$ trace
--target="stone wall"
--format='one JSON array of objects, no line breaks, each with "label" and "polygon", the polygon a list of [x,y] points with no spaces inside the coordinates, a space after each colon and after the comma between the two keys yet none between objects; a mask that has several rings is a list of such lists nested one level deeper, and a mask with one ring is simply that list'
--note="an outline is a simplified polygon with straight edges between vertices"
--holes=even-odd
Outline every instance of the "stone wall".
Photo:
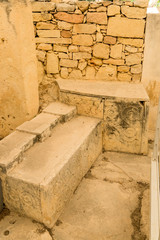
[{"label": "stone wall", "polygon": [[45,76],[54,78],[87,79],[105,80],[110,81],[114,80],[132,82],[137,82],[141,81],[144,45],[144,41],[146,14],[146,10],[148,3],[146,0],[135,0],[134,2],[128,1],[120,1],[90,2],[84,1],[68,3],[40,2],[33,2],[32,6],[35,29],[39,76],[39,83]]}]

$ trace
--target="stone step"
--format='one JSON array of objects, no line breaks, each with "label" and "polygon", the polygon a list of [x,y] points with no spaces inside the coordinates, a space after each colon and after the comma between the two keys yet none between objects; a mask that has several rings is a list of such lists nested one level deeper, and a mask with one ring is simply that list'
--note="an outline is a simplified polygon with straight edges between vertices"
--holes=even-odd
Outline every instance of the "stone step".
[{"label": "stone step", "polygon": [[59,102],[52,102],[47,108],[42,111],[44,112],[40,114],[36,116],[36,117],[29,121],[25,122],[17,128],[14,132],[6,137],[2,140],[0,142],[0,172],[5,173],[14,167],[23,159],[22,156],[25,151],[34,145],[35,142],[39,141],[43,141],[52,134],[51,133],[51,132],[54,127],[60,122],[65,122],[71,119],[75,116],[77,112],[76,107],[67,105],[63,103]]},{"label": "stone step", "polygon": [[57,82],[59,86],[60,90],[60,100],[65,103],[77,106],[78,113],[83,115],[103,119],[103,146],[104,150],[116,151],[121,152],[141,154],[147,154],[148,150],[148,122],[149,102],[149,98],[142,84],[138,84],[130,83],[97,81],[75,80],[68,80],[58,79]]},{"label": "stone step", "polygon": [[90,168],[93,163],[102,151],[102,130],[101,121],[97,119],[82,116],[78,116],[66,123],[60,124],[53,129],[51,137],[46,139],[44,142],[38,142],[23,155],[23,161],[13,169],[4,177],[2,182],[3,190],[4,202],[9,209],[32,218],[43,223],[48,227],[52,227],[62,211],[65,205],[80,182],[83,177]]}]

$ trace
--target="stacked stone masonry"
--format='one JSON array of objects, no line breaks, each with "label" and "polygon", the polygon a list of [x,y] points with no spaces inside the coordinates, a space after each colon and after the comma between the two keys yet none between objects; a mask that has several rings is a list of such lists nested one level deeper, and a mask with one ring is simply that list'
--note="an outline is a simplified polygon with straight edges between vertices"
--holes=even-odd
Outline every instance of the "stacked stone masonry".
[{"label": "stacked stone masonry", "polygon": [[41,82],[44,76],[57,78],[72,79],[91,79],[111,81],[115,80],[129,82],[140,82],[141,80],[143,58],[146,12],[148,1],[136,0],[134,2],[128,1],[121,1],[89,2],[85,1],[65,3],[43,2],[32,2],[33,18],[35,29],[39,76],[39,82]]}]

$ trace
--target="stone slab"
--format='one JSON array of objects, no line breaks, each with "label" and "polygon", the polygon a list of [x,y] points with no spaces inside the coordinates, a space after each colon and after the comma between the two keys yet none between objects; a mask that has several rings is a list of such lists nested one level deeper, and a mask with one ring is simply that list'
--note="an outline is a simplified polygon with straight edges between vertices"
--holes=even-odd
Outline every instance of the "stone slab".
[{"label": "stone slab", "polygon": [[98,97],[105,97],[115,99],[123,99],[145,101],[149,101],[149,98],[142,84],[134,84],[117,82],[113,82],[95,81],[89,80],[91,81],[79,80],[69,80],[65,81],[58,78],[57,82],[60,88],[61,93],[62,92],[66,92],[75,93],[82,95]]},{"label": "stone slab", "polygon": [[4,202],[9,209],[19,212],[21,214],[25,215],[45,224],[48,227],[52,227],[55,222],[64,208],[65,205],[78,185],[82,178],[102,151],[102,131],[101,122],[97,119],[79,116],[62,125],[57,126],[53,131],[52,136],[42,143],[38,143],[24,155],[25,161],[18,165],[15,169],[11,171],[3,182],[3,190]]},{"label": "stone slab", "polygon": [[54,102],[52,103],[42,111],[45,113],[56,115],[62,116],[64,122],[65,121],[70,120],[72,118],[76,115],[77,111],[76,107],[74,106],[70,106],[60,102]]},{"label": "stone slab", "polygon": [[28,133],[15,131],[0,141],[0,170],[5,173],[7,170],[15,166],[21,159],[22,155],[24,152],[25,151],[31,147],[32,147],[36,140],[36,136]]},{"label": "stone slab", "polygon": [[31,120],[24,123],[18,127],[17,128],[18,132],[19,131],[30,133],[37,135],[39,140],[43,141],[45,139],[49,136],[51,135],[51,131],[57,124],[60,120],[60,116],[54,116],[50,114],[45,113],[41,113]]},{"label": "stone slab", "polygon": [[53,2],[33,2],[35,1],[31,2],[32,4],[32,12],[43,12],[48,11],[46,12],[50,11],[54,11],[55,9],[55,3]]}]

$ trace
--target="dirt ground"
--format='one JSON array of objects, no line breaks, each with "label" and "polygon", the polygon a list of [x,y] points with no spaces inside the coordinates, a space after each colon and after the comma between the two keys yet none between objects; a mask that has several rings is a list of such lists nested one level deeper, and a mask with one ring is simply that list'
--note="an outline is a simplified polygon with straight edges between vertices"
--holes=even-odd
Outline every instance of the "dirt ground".
[{"label": "dirt ground", "polygon": [[39,240],[109,240],[149,240],[149,205],[150,193],[149,189],[150,175],[150,157],[128,154],[108,152],[101,155],[83,179],[74,193],[72,198],[59,218],[55,226],[51,229],[47,229],[42,225],[35,222],[29,219],[21,217],[13,213],[6,212],[0,219],[0,240]]}]

